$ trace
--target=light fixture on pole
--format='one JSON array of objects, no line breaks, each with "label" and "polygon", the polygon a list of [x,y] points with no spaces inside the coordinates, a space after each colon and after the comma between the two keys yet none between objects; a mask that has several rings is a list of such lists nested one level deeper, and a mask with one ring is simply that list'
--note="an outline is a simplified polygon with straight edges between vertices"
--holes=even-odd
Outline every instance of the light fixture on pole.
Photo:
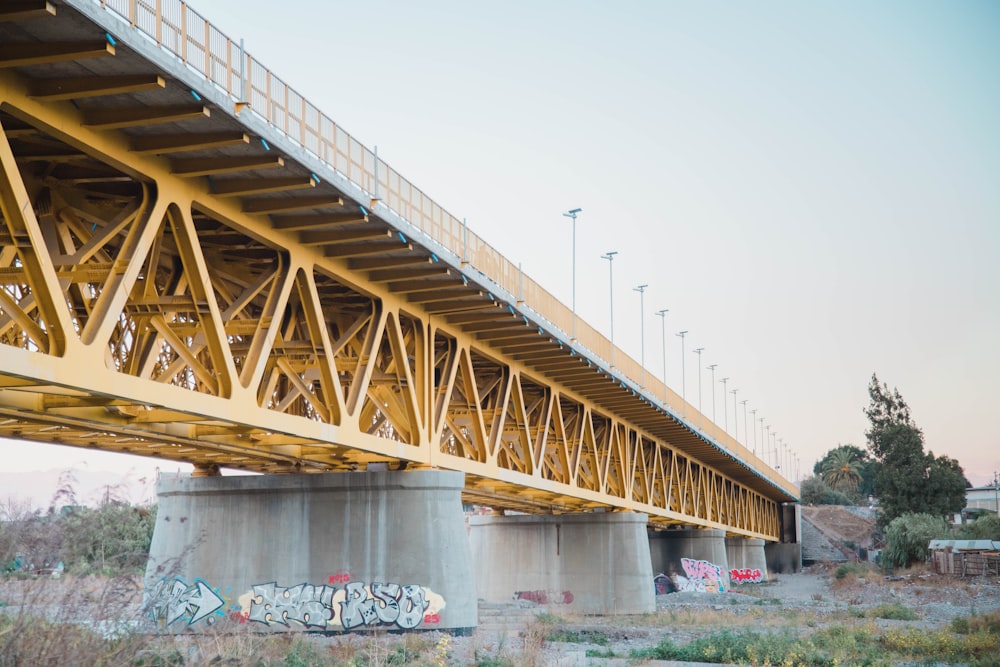
[{"label": "light fixture on pole", "polygon": [[711,371],[711,386],[713,394],[712,398],[713,416],[712,422],[713,424],[713,437],[717,438],[716,405],[715,394],[716,396],[715,381],[715,369],[717,368],[717,364],[713,364],[706,367],[707,369]]},{"label": "light fixture on pole", "polygon": [[576,244],[576,219],[578,214],[582,212],[582,208],[576,208],[563,213],[564,217],[569,217],[572,221],[572,320],[571,341],[576,341]]},{"label": "light fixture on pole", "polygon": [[756,408],[750,411],[753,418],[750,423],[754,426],[754,433],[755,435],[753,447],[753,453],[756,457],[757,451],[757,430],[756,426],[757,422],[756,414],[757,410]]},{"label": "light fixture on pole", "polygon": [[766,436],[764,439],[763,445],[765,456],[765,461],[766,465],[773,465],[770,461],[770,426],[769,423],[766,427]]},{"label": "light fixture on pole", "polygon": [[734,389],[730,391],[734,397],[734,438],[738,443],[738,414],[737,395],[738,389]]},{"label": "light fixture on pole", "polygon": [[632,289],[640,293],[640,327],[641,349],[641,374],[640,389],[644,389],[645,385],[645,364],[644,311],[644,292],[648,286],[646,283]]},{"label": "light fixture on pole", "polygon": [[662,309],[656,312],[655,314],[661,318],[662,351],[663,373],[662,377],[664,388],[664,393],[663,400],[665,406],[667,403],[667,392],[666,369],[666,348],[665,325],[665,316],[669,311],[669,309]]},{"label": "light fixture on pole", "polygon": [[749,441],[747,429],[748,424],[747,415],[747,410],[746,405],[749,400],[745,399],[741,403],[744,408],[744,445],[745,447],[749,445]]},{"label": "light fixture on pole", "polygon": [[777,470],[781,468],[780,463],[777,441],[777,430],[771,432],[771,444],[773,448],[774,452],[774,465],[772,465],[773,470]]},{"label": "light fixture on pole", "polygon": [[600,257],[609,261],[609,273],[610,329],[611,355],[610,363],[612,370],[615,365],[614,322],[613,316],[614,312],[613,303],[613,263],[614,257],[619,253],[616,251],[610,251]]},{"label": "light fixture on pole", "polygon": [[724,419],[724,424],[725,430],[728,434],[728,418],[727,399],[726,397],[727,393],[726,389],[729,378],[727,377],[720,380],[720,383],[723,384]]},{"label": "light fixture on pole", "polygon": [[681,338],[682,356],[682,416],[686,416],[686,375],[685,370],[684,347],[684,343],[685,337],[688,332],[689,331],[685,330],[677,333],[676,335]]},{"label": "light fixture on pole", "polygon": [[701,369],[701,364],[700,366],[702,360],[701,356],[704,349],[703,347],[699,347],[692,351],[698,355],[698,379],[699,395],[698,408],[700,415],[702,412],[702,392]]}]

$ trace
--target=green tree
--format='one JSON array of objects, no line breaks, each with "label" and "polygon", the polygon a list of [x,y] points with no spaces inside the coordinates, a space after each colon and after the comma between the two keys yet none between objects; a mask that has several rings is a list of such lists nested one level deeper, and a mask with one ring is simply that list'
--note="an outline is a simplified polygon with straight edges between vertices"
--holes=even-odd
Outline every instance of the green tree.
[{"label": "green tree", "polygon": [[995,541],[1000,541],[1000,517],[995,514],[987,514],[980,517],[972,523],[963,525],[959,530],[957,536],[960,539],[985,539]]},{"label": "green tree", "polygon": [[825,483],[821,477],[813,476],[802,481],[800,487],[800,493],[802,502],[808,505],[848,505],[852,503],[851,499],[844,494],[831,488]]},{"label": "green tree", "polygon": [[934,458],[933,453],[925,453],[923,435],[912,420],[909,408],[896,388],[890,391],[887,385],[879,383],[877,376],[873,374],[869,387],[870,405],[864,410],[871,426],[866,433],[869,449],[878,465],[875,478],[875,491],[880,503],[879,525],[885,527],[896,518],[908,513],[925,513],[941,517],[961,511],[965,501],[965,490],[969,485],[958,462],[947,457]]},{"label": "green tree", "polygon": [[855,454],[848,449],[840,447],[832,451],[831,456],[827,458],[826,464],[821,472],[824,481],[832,488],[845,493],[850,493],[856,491],[860,484],[862,478],[860,470],[860,466]]},{"label": "green tree", "polygon": [[851,444],[844,444],[828,451],[814,466],[813,471],[815,475],[823,475],[824,470],[831,465],[832,459],[842,456],[841,452],[848,452],[851,458],[855,461],[857,469],[861,476],[859,483],[852,496],[855,502],[865,502],[868,497],[874,495],[874,481],[877,465],[866,450]]},{"label": "green tree", "polygon": [[885,531],[886,546],[882,555],[883,563],[892,567],[907,567],[914,563],[925,561],[928,550],[929,542],[934,539],[947,539],[949,535],[947,524],[941,516],[923,513],[908,513],[892,519]]}]

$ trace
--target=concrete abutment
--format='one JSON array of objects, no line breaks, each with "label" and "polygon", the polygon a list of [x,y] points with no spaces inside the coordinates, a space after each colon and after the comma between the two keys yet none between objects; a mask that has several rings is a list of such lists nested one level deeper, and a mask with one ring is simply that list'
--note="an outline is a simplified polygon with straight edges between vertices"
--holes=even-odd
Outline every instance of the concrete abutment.
[{"label": "concrete abutment", "polygon": [[477,606],[469,546],[461,503],[464,474],[445,471],[413,471],[219,477],[163,476],[158,483],[159,506],[146,576],[146,603],[158,625],[170,631],[198,631],[220,623],[252,624],[255,630],[286,630],[341,631],[377,627],[392,629],[468,629],[477,625]]}]

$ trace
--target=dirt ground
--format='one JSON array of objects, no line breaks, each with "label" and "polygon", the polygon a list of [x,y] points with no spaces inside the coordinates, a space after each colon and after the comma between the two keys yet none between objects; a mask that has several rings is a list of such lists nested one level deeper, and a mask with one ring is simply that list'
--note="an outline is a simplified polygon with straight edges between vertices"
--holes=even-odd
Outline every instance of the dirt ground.
[{"label": "dirt ground", "polygon": [[870,547],[874,521],[862,518],[840,506],[825,505],[821,506],[802,506],[802,515],[818,528],[829,538],[846,542],[850,542],[862,547]]}]

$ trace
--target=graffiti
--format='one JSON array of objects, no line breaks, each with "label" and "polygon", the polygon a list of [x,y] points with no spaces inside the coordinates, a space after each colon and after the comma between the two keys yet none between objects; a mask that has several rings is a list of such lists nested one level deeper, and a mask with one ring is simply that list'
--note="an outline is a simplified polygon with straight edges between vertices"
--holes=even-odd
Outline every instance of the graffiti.
[{"label": "graffiti", "polygon": [[534,591],[516,591],[513,599],[530,601],[536,604],[542,605],[555,604],[553,605],[566,604],[571,604],[575,598],[571,591],[552,591],[536,590]]},{"label": "graffiti", "polygon": [[278,587],[274,581],[266,584],[254,585],[248,619],[268,625],[276,623],[288,627],[291,621],[306,627],[325,628],[332,615],[331,608],[334,591],[333,587],[302,584],[292,587]]},{"label": "graffiti", "polygon": [[330,631],[349,630],[362,627],[392,627],[400,629],[412,629],[423,623],[429,625],[440,623],[440,612],[445,606],[444,598],[429,589],[418,585],[402,585],[397,583],[349,581],[343,587],[303,584],[291,587],[283,587],[274,582],[254,585],[251,591],[239,598],[239,604],[230,608],[229,618],[236,623],[256,622],[266,625],[297,629]]},{"label": "graffiti", "polygon": [[723,570],[716,565],[708,561],[684,558],[680,560],[686,576],[677,576],[677,586],[680,591],[717,593],[726,592],[726,583],[723,577]]},{"label": "graffiti", "polygon": [[752,583],[761,583],[763,580],[763,576],[761,570],[757,568],[738,568],[730,570],[730,579],[733,584]]},{"label": "graffiti", "polygon": [[172,579],[162,579],[150,594],[149,601],[150,614],[155,621],[163,621],[167,626],[185,618],[189,626],[207,618],[210,624],[214,619],[213,614],[225,606],[225,600],[203,580],[197,579],[190,585],[180,577]]},{"label": "graffiti", "polygon": [[341,584],[345,584],[351,581],[350,574],[340,570],[338,571],[330,575],[329,575],[327,583],[331,585]]},{"label": "graffiti", "polygon": [[662,595],[676,592],[677,588],[675,584],[670,577],[662,573],[660,573],[653,577],[654,589],[656,595]]}]

